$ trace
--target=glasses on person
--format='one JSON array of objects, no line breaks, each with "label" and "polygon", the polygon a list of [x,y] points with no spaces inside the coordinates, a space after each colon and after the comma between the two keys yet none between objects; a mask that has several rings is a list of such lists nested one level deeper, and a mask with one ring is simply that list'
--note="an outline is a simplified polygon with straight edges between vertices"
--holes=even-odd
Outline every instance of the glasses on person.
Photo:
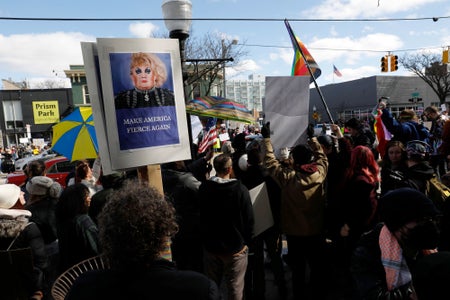
[{"label": "glasses on person", "polygon": [[146,67],[144,71],[142,71],[142,69],[141,68],[137,68],[134,70],[137,75],[139,75],[143,72],[146,72],[144,73],[149,74],[151,73],[151,69],[147,67],[147,69]]}]

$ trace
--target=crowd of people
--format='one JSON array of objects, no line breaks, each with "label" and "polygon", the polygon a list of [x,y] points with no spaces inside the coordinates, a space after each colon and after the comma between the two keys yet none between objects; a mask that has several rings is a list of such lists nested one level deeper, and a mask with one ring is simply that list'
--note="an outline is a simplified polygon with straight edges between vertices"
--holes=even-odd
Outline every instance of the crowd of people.
[{"label": "crowd of people", "polygon": [[[308,141],[288,149],[273,149],[270,124],[245,127],[242,133],[231,129],[217,154],[212,147],[190,160],[167,163],[161,166],[164,195],[131,175],[117,173],[94,179],[88,162],[80,161],[65,189],[45,176],[45,165],[40,160],[31,162],[26,167],[27,183],[22,189],[10,184],[0,185],[0,245],[3,250],[31,246],[35,271],[27,276],[30,299],[50,299],[49,291],[56,277],[71,266],[93,256],[102,255],[111,263],[111,269],[88,272],[77,278],[66,299],[266,299],[266,272],[272,272],[279,299],[448,299],[444,278],[450,281],[450,202],[431,198],[428,192],[432,180],[439,180],[447,175],[447,160],[450,153],[450,122],[434,107],[425,108],[423,116],[432,123],[429,130],[412,110],[403,110],[397,118],[393,116],[383,101],[378,106],[385,127],[393,136],[383,149],[378,147],[374,132],[362,121],[353,117],[340,125],[331,124],[332,134],[316,134],[312,125],[304,129]],[[270,222],[262,220],[261,209],[255,209],[255,190],[262,191],[270,212]],[[170,246],[170,258],[164,255]],[[8,230],[13,222],[15,231]]]},{"label": "crowd of people", "polygon": [[38,155],[50,149],[48,145],[42,147],[37,145],[30,144],[24,145],[20,143],[18,147],[14,146],[4,148],[0,146],[0,173],[5,173],[5,174],[9,173],[14,172],[16,168],[15,164],[16,160],[17,160]]}]

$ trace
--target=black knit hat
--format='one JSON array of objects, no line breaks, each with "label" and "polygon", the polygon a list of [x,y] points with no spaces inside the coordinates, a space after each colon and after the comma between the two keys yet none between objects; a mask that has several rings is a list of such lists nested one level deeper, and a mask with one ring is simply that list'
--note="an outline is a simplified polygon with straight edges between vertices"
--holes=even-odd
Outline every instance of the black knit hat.
[{"label": "black knit hat", "polygon": [[296,146],[295,146],[293,150],[291,152],[294,163],[300,165],[308,164],[312,162],[314,157],[313,156],[313,152],[309,145],[301,144]]},{"label": "black knit hat", "polygon": [[323,145],[327,147],[331,147],[335,145],[334,144],[333,137],[330,135],[321,135],[317,137],[318,141],[321,145]]},{"label": "black knit hat", "polygon": [[385,223],[385,224],[392,233],[407,223],[413,221],[417,221],[427,217],[435,217],[439,212],[432,201],[427,196],[416,189],[408,188],[399,188],[386,193],[380,200],[380,215],[381,221]]},{"label": "black knit hat", "polygon": [[344,124],[345,126],[346,127],[358,130],[362,128],[363,127],[361,123],[358,119],[354,118],[351,118]]}]

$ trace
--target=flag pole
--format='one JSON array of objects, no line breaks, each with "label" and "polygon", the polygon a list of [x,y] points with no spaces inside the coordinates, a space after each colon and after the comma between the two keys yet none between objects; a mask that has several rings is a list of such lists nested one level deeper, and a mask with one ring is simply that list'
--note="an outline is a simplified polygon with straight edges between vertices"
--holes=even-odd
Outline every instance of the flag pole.
[{"label": "flag pole", "polygon": [[326,103],[323,95],[319,87],[308,62],[305,58],[303,51],[300,46],[293,32],[287,19],[285,19],[284,22],[290,35],[292,40],[296,42],[295,43],[303,59],[304,60],[310,75],[312,78],[317,91],[318,91],[320,98],[323,104],[330,121],[330,123],[334,124],[334,121],[328,107]]}]

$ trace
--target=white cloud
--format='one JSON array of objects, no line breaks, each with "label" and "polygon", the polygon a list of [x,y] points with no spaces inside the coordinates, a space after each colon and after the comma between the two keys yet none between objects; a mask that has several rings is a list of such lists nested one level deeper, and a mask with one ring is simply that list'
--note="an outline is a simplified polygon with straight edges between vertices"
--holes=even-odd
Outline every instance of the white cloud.
[{"label": "white cloud", "polygon": [[147,22],[137,22],[129,25],[129,30],[132,36],[139,38],[145,38],[152,37],[154,32],[158,30],[160,28],[159,27],[151,23]]},{"label": "white cloud", "polygon": [[364,0],[327,0],[308,10],[302,12],[302,15],[309,18],[319,18],[332,19],[347,18],[370,17],[386,17],[386,15],[422,8],[432,3],[444,2],[446,0],[410,0],[406,1],[370,0],[372,1]]},{"label": "white cloud", "polygon": [[[391,52],[401,48],[403,46],[403,42],[398,36],[380,33],[375,34],[369,34],[358,38],[346,37],[335,37],[317,38],[311,42],[305,44],[310,53],[319,65],[324,62],[330,62],[343,61],[347,64],[352,65],[360,64],[363,58],[381,56],[384,54],[377,51],[387,51],[386,46],[388,44]],[[286,64],[291,65],[293,58],[293,50],[288,48],[280,48],[278,51],[279,59]]]},{"label": "white cloud", "polygon": [[[348,37],[336,38],[331,38],[317,39],[307,45],[309,50],[317,62],[326,61],[332,61],[344,59],[346,63],[352,65],[360,63],[361,59],[368,57],[380,56],[381,55],[379,51],[394,51],[401,48],[403,45],[403,41],[397,36],[389,34],[377,33],[375,34],[370,34],[357,38]],[[344,49],[341,51],[337,50],[339,49]],[[384,41],[381,44],[380,41]]]},{"label": "white cloud", "polygon": [[[54,76],[53,70],[60,72],[65,69],[69,69],[69,65],[74,64],[83,64],[80,41],[95,41],[95,37],[76,32],[54,32],[56,33],[32,34],[20,34],[8,36],[0,35],[0,69],[2,78],[8,77],[8,70],[15,74],[21,73],[38,77],[49,77]],[[21,80],[24,78],[11,78],[14,80]]]},{"label": "white cloud", "polygon": [[248,59],[240,61],[238,65],[228,68],[226,68],[226,75],[229,80],[234,80],[232,79],[240,78],[241,73],[252,73],[254,72],[262,69],[254,60]]}]

